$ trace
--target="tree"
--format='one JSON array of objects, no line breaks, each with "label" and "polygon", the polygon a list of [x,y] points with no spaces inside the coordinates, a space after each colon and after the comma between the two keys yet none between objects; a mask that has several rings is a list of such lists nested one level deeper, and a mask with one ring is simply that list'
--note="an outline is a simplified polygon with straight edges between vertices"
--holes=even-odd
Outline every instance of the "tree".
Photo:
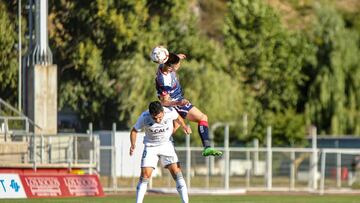
[{"label": "tree", "polygon": [[307,68],[306,73],[309,77],[307,95],[306,111],[309,122],[314,123],[322,134],[330,134],[335,135],[359,133],[359,114],[360,100],[358,88],[360,87],[357,79],[360,75],[359,66],[359,34],[351,30],[346,29],[342,18],[333,7],[318,7],[316,9],[316,21],[310,36],[312,42],[317,47],[316,56],[317,63]]},{"label": "tree", "polygon": [[17,36],[11,15],[8,11],[6,5],[3,1],[0,1],[0,62],[0,98],[5,100],[12,104],[17,103],[16,99],[18,95],[17,93],[18,81],[18,68],[17,55],[18,57],[16,46]]},{"label": "tree", "polygon": [[[81,118],[84,122],[94,122],[95,127],[109,128],[112,122],[116,121],[121,124],[120,128],[126,128],[139,109],[144,109],[145,105],[139,101],[149,100],[141,97],[146,89],[142,89],[138,92],[130,92],[129,88],[142,87],[142,82],[146,80],[146,65],[144,61],[151,46],[152,39],[150,35],[153,24],[147,25],[148,13],[144,1],[110,1],[100,0],[95,2],[81,1],[53,1],[50,14],[52,24],[50,34],[53,43],[58,48],[53,51],[59,67],[59,104],[60,109],[69,106],[75,111],[79,113]],[[136,79],[137,83],[131,83]]]},{"label": "tree", "polygon": [[[298,112],[289,110],[296,110],[299,93],[299,86],[305,81],[305,76],[301,71],[309,48],[302,37],[298,33],[294,33],[286,30],[282,25],[278,14],[272,10],[272,8],[260,0],[251,1],[245,0],[234,0],[229,2],[228,14],[226,18],[226,23],[224,29],[224,42],[227,53],[230,57],[229,67],[225,70],[237,80],[245,85],[246,93],[251,99],[245,102],[249,112],[254,136],[261,139],[264,135],[266,125],[279,125],[273,120],[278,116],[291,112],[296,115]],[[286,125],[282,131],[290,140],[290,135]]]}]

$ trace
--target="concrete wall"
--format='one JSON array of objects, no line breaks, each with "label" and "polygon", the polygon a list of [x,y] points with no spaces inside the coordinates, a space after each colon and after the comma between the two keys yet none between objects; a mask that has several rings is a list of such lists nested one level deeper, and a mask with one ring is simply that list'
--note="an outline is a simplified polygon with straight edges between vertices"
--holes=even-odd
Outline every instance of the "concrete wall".
[{"label": "concrete wall", "polygon": [[28,101],[27,110],[28,114],[27,116],[43,129],[41,130],[38,128],[32,129],[35,133],[50,134],[57,134],[57,65],[51,65],[45,66],[37,65],[34,67],[29,67],[28,78]]},{"label": "concrete wall", "polygon": [[15,164],[24,163],[28,161],[28,147],[27,143],[20,143],[4,142],[0,141],[0,167],[5,166],[7,166],[9,164]]}]

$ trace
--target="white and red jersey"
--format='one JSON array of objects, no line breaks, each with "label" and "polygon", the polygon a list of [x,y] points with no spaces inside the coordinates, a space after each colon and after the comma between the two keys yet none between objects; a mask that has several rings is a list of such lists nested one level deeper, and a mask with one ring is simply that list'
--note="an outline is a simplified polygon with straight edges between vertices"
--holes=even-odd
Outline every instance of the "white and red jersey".
[{"label": "white and red jersey", "polygon": [[173,121],[177,119],[179,115],[175,109],[171,107],[164,107],[164,116],[160,123],[156,123],[152,118],[149,112],[150,111],[146,111],[141,114],[133,128],[138,132],[144,129],[145,133],[144,142],[145,146],[157,146],[167,142],[171,142],[173,141],[172,137],[173,129]]}]

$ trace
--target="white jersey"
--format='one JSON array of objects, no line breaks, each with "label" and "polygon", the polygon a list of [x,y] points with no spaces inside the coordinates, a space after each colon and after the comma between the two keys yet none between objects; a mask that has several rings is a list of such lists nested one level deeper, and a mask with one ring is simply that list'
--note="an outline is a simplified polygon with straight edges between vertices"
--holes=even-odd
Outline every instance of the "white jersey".
[{"label": "white jersey", "polygon": [[143,129],[145,130],[145,134],[144,141],[145,146],[157,146],[162,144],[166,142],[172,141],[173,125],[173,121],[177,119],[179,115],[175,109],[171,107],[164,107],[164,116],[160,123],[156,123],[152,118],[149,112],[150,111],[144,111],[138,119],[134,127],[135,130],[139,132]]}]

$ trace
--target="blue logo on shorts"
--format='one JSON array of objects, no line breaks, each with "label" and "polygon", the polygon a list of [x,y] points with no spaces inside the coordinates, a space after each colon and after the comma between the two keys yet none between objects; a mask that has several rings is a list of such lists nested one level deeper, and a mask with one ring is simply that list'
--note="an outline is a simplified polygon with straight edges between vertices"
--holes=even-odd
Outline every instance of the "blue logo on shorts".
[{"label": "blue logo on shorts", "polygon": [[145,158],[147,154],[147,151],[145,149],[143,152],[142,158]]}]

